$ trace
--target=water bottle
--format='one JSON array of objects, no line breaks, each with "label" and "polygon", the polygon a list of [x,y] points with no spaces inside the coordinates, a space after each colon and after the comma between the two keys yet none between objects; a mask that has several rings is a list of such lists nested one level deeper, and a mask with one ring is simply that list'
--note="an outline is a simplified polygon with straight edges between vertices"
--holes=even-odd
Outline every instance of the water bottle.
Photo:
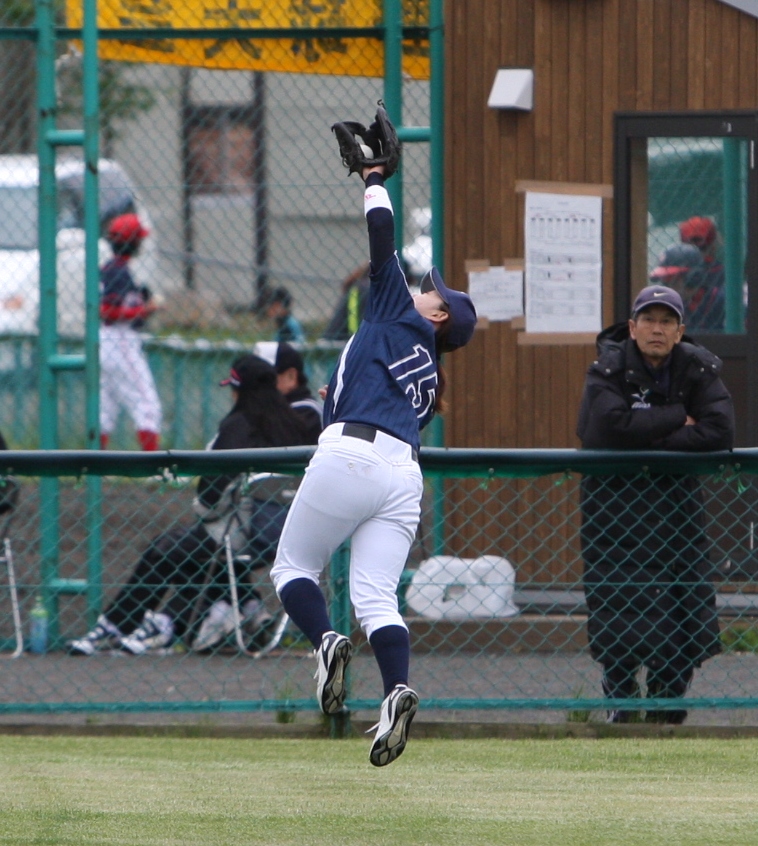
[{"label": "water bottle", "polygon": [[30,613],[30,632],[29,651],[38,654],[43,654],[47,651],[48,639],[48,612],[44,605],[40,596],[37,596]]}]

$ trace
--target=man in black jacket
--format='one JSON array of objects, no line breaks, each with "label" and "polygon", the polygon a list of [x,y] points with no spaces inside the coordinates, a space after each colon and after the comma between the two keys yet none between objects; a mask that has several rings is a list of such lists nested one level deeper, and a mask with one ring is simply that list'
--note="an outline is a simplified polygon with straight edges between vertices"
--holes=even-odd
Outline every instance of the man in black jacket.
[{"label": "man in black jacket", "polygon": [[[637,671],[646,666],[647,697],[677,698],[685,695],[697,666],[720,650],[714,588],[710,580],[703,507],[696,478],[651,473],[630,476],[586,476],[581,485],[582,528],[581,533],[590,648],[593,657],[603,665],[603,690],[610,699],[638,697]],[[630,321],[607,328],[598,337],[598,359],[588,368],[576,431],[584,448],[701,451],[731,449],[735,421],[732,400],[720,377],[721,363],[717,357],[684,336],[682,299],[676,291],[663,286],[648,286],[637,296]],[[686,710],[647,711],[647,722],[683,723]],[[609,721],[622,722],[634,720],[637,712],[609,711]]]}]

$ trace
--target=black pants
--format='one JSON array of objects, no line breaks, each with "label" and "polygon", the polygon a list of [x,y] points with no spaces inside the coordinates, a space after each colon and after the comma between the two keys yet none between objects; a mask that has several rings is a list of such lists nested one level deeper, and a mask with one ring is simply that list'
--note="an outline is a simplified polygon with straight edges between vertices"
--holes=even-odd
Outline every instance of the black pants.
[{"label": "black pants", "polygon": [[[174,621],[176,636],[183,637],[187,632],[201,594],[207,590],[207,604],[213,601],[213,596],[228,595],[228,576],[223,552],[216,563],[210,585],[208,583],[211,562],[217,550],[217,544],[199,521],[189,527],[181,527],[170,530],[154,538],[142,555],[128,581],[105,611],[105,616],[126,635],[141,625],[146,610],[158,610],[170,588],[174,589],[163,609]],[[245,573],[237,571],[240,603],[259,596],[248,583],[244,581]],[[202,617],[202,609],[197,609],[196,618]]]},{"label": "black pants", "polygon": [[[188,527],[177,527],[155,537],[142,555],[128,581],[105,611],[105,616],[126,635],[141,624],[145,611],[159,609],[169,589],[174,588],[163,609],[174,621],[176,637],[186,637],[193,619],[200,621],[205,607],[220,599],[231,601],[225,553],[220,551],[211,575],[211,564],[219,547],[199,520]],[[235,572],[240,606],[261,595],[250,584],[249,574],[253,570],[272,563],[288,508],[275,502],[257,502],[254,507],[247,533],[250,539],[241,553],[248,559],[235,561]],[[205,591],[204,608],[196,608],[198,600]]]},{"label": "black pants", "polygon": [[[685,696],[694,675],[694,668],[691,661],[682,656],[660,666],[647,666],[646,683],[648,698],[677,698]],[[642,663],[622,662],[603,665],[603,691],[608,698],[638,698],[640,694],[639,686],[635,677]],[[675,710],[648,710],[644,721],[657,723],[680,724],[686,719],[687,711],[682,709]],[[630,722],[632,712],[619,710],[617,722]]]}]

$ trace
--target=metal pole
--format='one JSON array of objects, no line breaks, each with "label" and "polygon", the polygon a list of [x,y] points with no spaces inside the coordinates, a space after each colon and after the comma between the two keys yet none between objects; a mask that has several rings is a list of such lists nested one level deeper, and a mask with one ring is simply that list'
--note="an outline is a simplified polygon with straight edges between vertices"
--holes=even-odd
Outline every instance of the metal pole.
[{"label": "metal pole", "polygon": [[[384,92],[384,100],[388,115],[395,127],[400,128],[402,123],[402,0],[384,0],[384,59],[385,63]],[[394,177],[386,185],[393,206],[397,249],[401,251],[404,239],[403,188],[403,169],[401,160],[400,165]]]},{"label": "metal pole", "polygon": [[[83,86],[85,171],[84,190],[85,255],[85,371],[87,448],[100,449],[99,346],[99,284],[98,245],[100,234],[99,188],[99,105],[97,0],[84,0],[83,43]],[[89,626],[94,625],[103,603],[102,582],[102,539],[101,534],[102,478],[98,476],[87,476],[87,525],[88,529],[87,610]]]},{"label": "metal pole", "polygon": [[195,256],[191,185],[193,176],[190,167],[190,141],[189,136],[191,128],[190,118],[191,112],[191,88],[192,68],[182,68],[180,72],[181,92],[182,133],[181,138],[183,184],[182,189],[183,274],[185,286],[189,289],[195,289]]},{"label": "metal pole", "polygon": [[444,277],[444,134],[444,35],[443,0],[431,0],[430,5],[430,123],[431,127],[430,148],[431,204],[432,212],[432,239],[433,263]]},{"label": "metal pole", "polygon": [[[48,133],[55,133],[56,96],[55,83],[55,29],[54,12],[51,0],[36,0],[37,60],[38,154],[39,167],[38,228],[40,275],[40,294],[38,347],[40,364],[39,381],[39,417],[40,445],[43,450],[57,449],[58,443],[57,408],[58,404],[57,376],[48,363],[56,351],[57,337],[56,314],[57,308],[56,285],[56,209],[55,146],[48,141]],[[55,638],[58,624],[57,609],[50,587],[58,572],[59,485],[57,478],[41,478],[40,483],[40,506],[44,517],[40,525],[40,565],[41,595],[48,612],[50,637]]]},{"label": "metal pole", "polygon": [[724,242],[725,292],[726,315],[724,332],[729,333],[743,333],[745,329],[743,295],[744,263],[743,259],[744,253],[743,221],[747,219],[743,214],[744,192],[741,188],[740,152],[746,142],[735,138],[723,138],[723,182],[724,204],[723,238]]},{"label": "metal pole", "polygon": [[254,242],[255,248],[254,260],[256,277],[253,302],[257,301],[258,295],[268,285],[269,243],[269,228],[266,153],[266,95],[265,74],[261,72],[254,72],[252,82],[252,97],[253,191]]}]

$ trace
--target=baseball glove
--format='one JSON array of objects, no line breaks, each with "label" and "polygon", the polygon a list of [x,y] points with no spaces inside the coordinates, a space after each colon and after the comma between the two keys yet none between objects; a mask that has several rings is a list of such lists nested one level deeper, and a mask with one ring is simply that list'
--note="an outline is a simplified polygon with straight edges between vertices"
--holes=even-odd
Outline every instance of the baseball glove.
[{"label": "baseball glove", "polygon": [[367,129],[363,124],[353,121],[337,122],[331,128],[337,138],[343,164],[349,170],[349,174],[356,173],[361,175],[363,168],[385,165],[385,179],[396,173],[401,153],[401,144],[381,100],[379,102],[375,119]]}]

